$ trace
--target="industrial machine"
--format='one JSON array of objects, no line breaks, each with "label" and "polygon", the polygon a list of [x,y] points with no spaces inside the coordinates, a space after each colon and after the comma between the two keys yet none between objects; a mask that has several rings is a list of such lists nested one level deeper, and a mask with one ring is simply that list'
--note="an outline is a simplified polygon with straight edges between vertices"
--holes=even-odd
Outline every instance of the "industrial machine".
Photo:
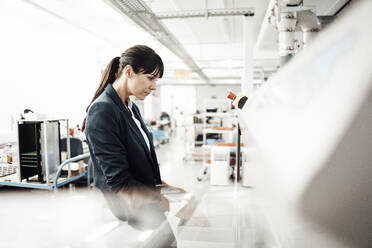
[{"label": "industrial machine", "polygon": [[210,175],[210,184],[213,185],[227,185],[229,184],[230,170],[231,172],[230,165],[230,147],[219,146],[215,146],[211,148],[211,154]]},{"label": "industrial machine", "polygon": [[60,123],[58,120],[48,121],[26,121],[22,120],[18,122],[18,138],[19,160],[19,174],[21,182],[25,178],[27,182],[31,177],[37,176],[37,181],[44,182],[54,173],[61,162],[60,139]]}]

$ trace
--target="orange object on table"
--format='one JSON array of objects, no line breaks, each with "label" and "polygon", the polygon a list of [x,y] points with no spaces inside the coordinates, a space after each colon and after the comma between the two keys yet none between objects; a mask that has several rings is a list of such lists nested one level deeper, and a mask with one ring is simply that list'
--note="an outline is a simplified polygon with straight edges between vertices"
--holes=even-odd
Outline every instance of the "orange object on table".
[{"label": "orange object on table", "polygon": [[[221,146],[234,147],[237,145],[233,143],[216,143],[217,146]],[[240,144],[241,147],[244,147],[244,144]]]},{"label": "orange object on table", "polygon": [[233,131],[234,129],[234,128],[220,127],[214,127],[211,129],[216,130],[220,130]]}]

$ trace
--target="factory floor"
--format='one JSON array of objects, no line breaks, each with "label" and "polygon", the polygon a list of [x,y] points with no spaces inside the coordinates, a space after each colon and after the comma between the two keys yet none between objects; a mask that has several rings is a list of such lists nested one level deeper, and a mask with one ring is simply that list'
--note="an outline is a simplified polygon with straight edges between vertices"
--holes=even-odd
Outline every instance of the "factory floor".
[{"label": "factory floor", "polygon": [[[194,196],[196,204],[191,216],[185,221],[169,218],[172,230],[177,240],[177,247],[190,247],[194,248],[203,247],[272,247],[276,242],[268,229],[268,224],[261,209],[257,204],[260,200],[253,187],[244,187],[239,183],[232,182],[226,186],[210,186],[208,177],[201,181],[196,180],[202,167],[202,162],[184,160],[184,156],[189,150],[189,146],[185,143],[187,139],[184,129],[179,128],[171,134],[169,143],[160,145],[156,150],[162,176],[162,180],[170,185],[182,188]],[[29,208],[34,212],[40,205],[35,199],[43,199],[42,206],[55,204],[54,209],[61,208],[58,212],[65,213],[69,208],[61,206],[60,202],[68,206],[71,200],[71,209],[76,209],[74,219],[89,219],[96,222],[85,227],[87,233],[105,233],[105,238],[100,238],[89,244],[93,247],[110,244],[110,247],[120,247],[117,245],[123,244],[122,239],[123,233],[129,233],[136,240],[146,233],[137,232],[122,223],[118,226],[118,221],[105,211],[103,213],[99,206],[104,206],[102,196],[87,194],[84,187],[75,187],[71,190],[82,194],[72,197],[68,186],[55,196],[47,197],[45,191],[4,187],[0,189],[0,193],[13,192],[23,192],[19,194],[11,194],[4,209],[12,209],[15,204],[10,204],[11,200],[21,202],[33,199]],[[62,222],[59,229],[64,230],[66,225],[71,232],[70,236],[75,234],[74,229],[65,218],[58,219],[62,217],[51,213],[43,217],[46,223],[37,227],[42,233],[44,227],[51,226],[57,221]],[[8,244],[15,246],[23,244],[22,241],[14,242],[15,238],[9,238]],[[79,209],[94,205],[96,207],[83,212],[75,208],[80,205]],[[45,214],[40,208],[40,214],[33,214],[36,219]],[[30,237],[35,239],[34,243],[38,243],[42,236]],[[26,229],[36,221],[27,221]],[[56,242],[60,238],[54,238],[49,242]],[[126,239],[129,248],[131,240]],[[171,212],[173,207],[175,202],[171,202]],[[85,247],[86,242],[81,245],[76,247]],[[99,230],[102,226],[108,230]],[[88,235],[84,240],[91,240]],[[85,191],[78,192],[80,188]],[[10,222],[13,217],[8,217]]]},{"label": "factory floor", "polygon": [[163,181],[170,185],[183,188],[189,192],[196,193],[200,193],[206,190],[209,184],[208,179],[200,182],[197,181],[197,177],[201,169],[202,163],[201,161],[186,161],[183,159],[185,155],[189,149],[188,144],[185,144],[185,133],[182,127],[172,132],[171,137],[169,143],[163,144],[156,148],[156,152],[160,167],[161,175]]},{"label": "factory floor", "polygon": [[184,140],[188,140],[182,128],[180,128],[171,135],[170,143],[161,145],[156,151],[160,165],[161,174],[164,181],[173,186],[181,187],[195,195],[198,200],[198,204],[190,220],[179,226],[175,232],[178,242],[178,247],[258,247],[269,247],[275,244],[274,238],[268,229],[268,225],[261,208],[257,205],[257,201],[261,201],[260,197],[256,193],[254,187],[243,187],[241,183],[231,181],[229,186],[213,186],[209,184],[209,176],[199,182],[197,178],[202,167],[202,162],[188,161],[182,159],[189,150],[188,146]]}]

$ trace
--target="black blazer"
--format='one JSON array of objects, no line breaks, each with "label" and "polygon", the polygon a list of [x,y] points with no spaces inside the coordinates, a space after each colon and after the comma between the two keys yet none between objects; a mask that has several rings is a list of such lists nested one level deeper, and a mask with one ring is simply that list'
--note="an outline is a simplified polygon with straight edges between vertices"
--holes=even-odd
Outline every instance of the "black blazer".
[{"label": "black blazer", "polygon": [[148,186],[154,188],[156,184],[160,184],[161,180],[157,158],[154,149],[152,137],[145,125],[141,117],[138,107],[133,103],[132,112],[139,121],[150,142],[150,152],[141,133],[133,119],[130,112],[126,108],[113,87],[109,83],[104,91],[93,103],[89,109],[86,122],[86,135],[93,164],[95,185],[103,191],[116,192],[122,189],[128,189],[134,187]]}]

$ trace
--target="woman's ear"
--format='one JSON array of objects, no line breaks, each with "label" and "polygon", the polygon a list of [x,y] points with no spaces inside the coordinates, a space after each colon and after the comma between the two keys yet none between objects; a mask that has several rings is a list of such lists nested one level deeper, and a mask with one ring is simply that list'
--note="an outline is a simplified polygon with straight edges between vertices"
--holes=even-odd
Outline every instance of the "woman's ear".
[{"label": "woman's ear", "polygon": [[131,65],[126,65],[123,70],[124,71],[124,75],[128,77],[129,78],[131,78],[132,77],[134,72],[133,73],[133,69]]}]

